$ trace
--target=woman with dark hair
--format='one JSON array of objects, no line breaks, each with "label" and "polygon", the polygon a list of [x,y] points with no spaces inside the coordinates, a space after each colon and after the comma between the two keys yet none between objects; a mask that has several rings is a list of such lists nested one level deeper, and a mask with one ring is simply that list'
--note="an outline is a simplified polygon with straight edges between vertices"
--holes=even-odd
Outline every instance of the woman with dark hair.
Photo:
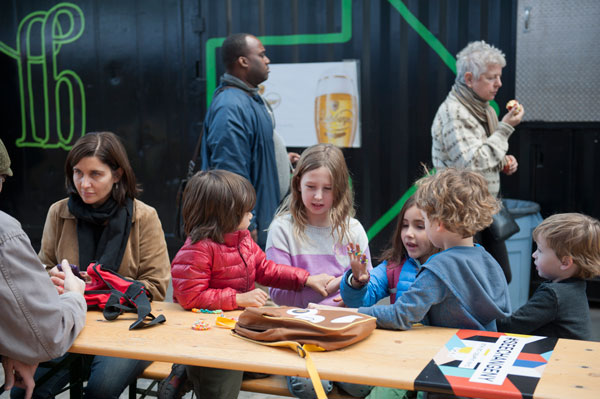
[{"label": "woman with dark hair", "polygon": [[[68,154],[65,164],[66,187],[69,197],[55,203],[50,207],[44,228],[39,258],[50,269],[65,257],[85,271],[90,262],[102,263],[104,269],[109,269],[143,284],[153,300],[164,300],[170,276],[170,262],[163,230],[155,209],[136,199],[140,191],[123,145],[117,136],[110,132],[87,133],[78,140]],[[102,356],[86,356],[85,364],[90,366],[90,376],[84,393],[89,398],[118,398],[121,393],[151,362]],[[53,379],[35,390],[47,392],[51,397],[68,382],[68,371],[64,370],[61,381]]]}]

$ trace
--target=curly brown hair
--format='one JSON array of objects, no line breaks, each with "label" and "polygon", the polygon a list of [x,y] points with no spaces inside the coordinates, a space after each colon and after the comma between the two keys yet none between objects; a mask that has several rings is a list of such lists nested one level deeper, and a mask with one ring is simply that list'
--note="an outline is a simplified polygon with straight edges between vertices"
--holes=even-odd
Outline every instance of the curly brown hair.
[{"label": "curly brown hair", "polygon": [[465,238],[473,236],[477,232],[492,224],[492,217],[500,208],[500,202],[489,193],[487,182],[480,174],[466,169],[446,168],[433,175],[427,176],[417,181],[418,188],[415,197],[417,206],[427,214],[428,219],[440,222],[448,231],[456,233]]},{"label": "curly brown hair", "polygon": [[574,276],[583,279],[588,279],[600,275],[600,223],[598,220],[586,215],[578,213],[564,213],[550,216],[537,226],[534,230],[532,236],[537,241],[541,236],[549,247],[553,250],[559,259],[561,259],[566,256],[570,256],[578,269]]}]

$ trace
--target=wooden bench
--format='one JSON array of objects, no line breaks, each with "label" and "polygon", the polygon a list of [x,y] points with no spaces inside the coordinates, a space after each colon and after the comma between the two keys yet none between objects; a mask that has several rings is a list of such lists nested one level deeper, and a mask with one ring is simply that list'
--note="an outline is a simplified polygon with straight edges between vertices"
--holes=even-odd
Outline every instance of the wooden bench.
[{"label": "wooden bench", "polygon": [[[242,382],[241,390],[243,391],[290,397],[292,396],[288,390],[285,376],[271,375],[270,377],[259,379],[247,379]],[[163,362],[154,362],[137,378],[141,378],[153,380],[153,383],[146,389],[136,387],[136,383],[130,386],[129,395],[129,399],[136,399],[136,394],[142,394],[141,399],[149,395],[156,396],[157,392],[153,389],[159,381],[167,377],[171,371],[172,364]],[[337,387],[334,386],[333,390],[327,395],[329,399],[347,399],[352,397],[338,391]]]}]

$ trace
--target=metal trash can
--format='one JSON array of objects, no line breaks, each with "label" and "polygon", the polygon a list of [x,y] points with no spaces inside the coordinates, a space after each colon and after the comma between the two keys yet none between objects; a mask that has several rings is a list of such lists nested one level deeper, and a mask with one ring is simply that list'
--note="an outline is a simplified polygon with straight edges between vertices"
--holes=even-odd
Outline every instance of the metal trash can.
[{"label": "metal trash can", "polygon": [[513,311],[517,309],[526,303],[529,296],[529,291],[532,255],[532,233],[535,228],[543,220],[540,214],[540,205],[534,202],[514,199],[503,199],[504,206],[515,219],[521,230],[516,233],[505,241],[507,249],[512,276],[512,280],[508,287]]}]

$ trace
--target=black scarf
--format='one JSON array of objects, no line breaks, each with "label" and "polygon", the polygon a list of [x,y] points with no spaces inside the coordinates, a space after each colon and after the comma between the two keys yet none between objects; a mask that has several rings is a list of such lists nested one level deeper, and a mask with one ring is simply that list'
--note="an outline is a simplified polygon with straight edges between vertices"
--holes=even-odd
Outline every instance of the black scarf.
[{"label": "black scarf", "polygon": [[77,233],[79,249],[79,267],[86,268],[93,261],[100,263],[105,268],[117,272],[121,264],[130,233],[132,223],[133,203],[132,198],[127,198],[125,206],[121,206],[111,197],[98,208],[85,204],[77,194],[71,194],[68,203],[69,210],[77,219]]}]

